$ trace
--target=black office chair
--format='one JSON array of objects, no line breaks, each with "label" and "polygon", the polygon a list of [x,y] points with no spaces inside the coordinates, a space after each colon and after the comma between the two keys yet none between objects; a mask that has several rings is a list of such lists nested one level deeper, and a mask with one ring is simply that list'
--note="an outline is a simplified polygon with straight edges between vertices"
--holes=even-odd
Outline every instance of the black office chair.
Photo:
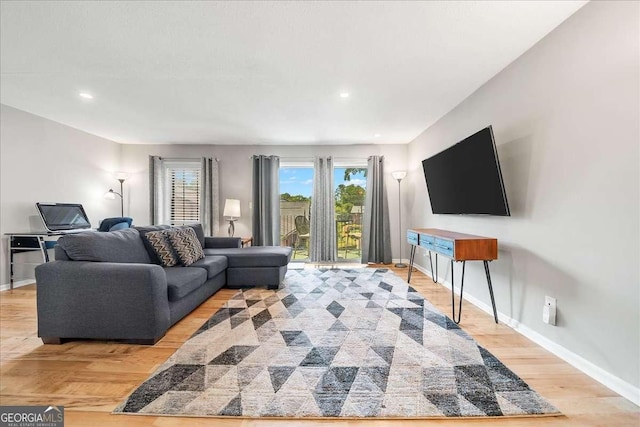
[{"label": "black office chair", "polygon": [[101,221],[97,231],[104,232],[115,231],[123,229],[130,228],[132,224],[132,218],[128,217],[112,217],[110,218],[106,218]]}]

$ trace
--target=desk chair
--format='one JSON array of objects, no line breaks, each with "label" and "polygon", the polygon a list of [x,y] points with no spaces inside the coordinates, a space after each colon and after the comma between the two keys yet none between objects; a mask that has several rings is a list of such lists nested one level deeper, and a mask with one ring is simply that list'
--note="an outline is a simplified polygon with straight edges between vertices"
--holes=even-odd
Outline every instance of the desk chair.
[{"label": "desk chair", "polygon": [[129,217],[112,217],[110,218],[106,218],[101,221],[99,226],[98,231],[102,232],[115,231],[123,229],[130,228],[133,220]]}]

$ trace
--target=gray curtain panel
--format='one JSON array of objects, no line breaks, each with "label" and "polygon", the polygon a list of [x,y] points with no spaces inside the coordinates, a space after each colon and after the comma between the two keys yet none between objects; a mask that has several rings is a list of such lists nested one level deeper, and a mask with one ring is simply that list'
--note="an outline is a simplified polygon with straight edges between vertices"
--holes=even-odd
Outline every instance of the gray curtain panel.
[{"label": "gray curtain panel", "polygon": [[203,157],[201,167],[202,182],[200,200],[200,210],[201,222],[206,236],[217,236],[219,229],[219,207],[220,203],[219,198],[219,168],[218,159]]},{"label": "gray curtain panel", "polygon": [[366,263],[370,262],[387,264],[392,262],[388,201],[384,185],[384,156],[371,156],[368,160],[368,166],[367,183],[363,224],[362,243],[362,263]]},{"label": "gray curtain panel", "polygon": [[313,192],[311,208],[310,237],[310,260],[313,262],[332,262],[337,259],[336,236],[335,207],[333,165],[333,159],[330,157],[316,157],[314,160],[314,171]]},{"label": "gray curtain panel", "polygon": [[149,177],[150,199],[149,213],[150,217],[149,224],[154,225],[163,224],[162,212],[164,184],[162,177],[162,158],[158,156],[149,156]]},{"label": "gray curtain panel", "polygon": [[253,164],[253,210],[252,214],[253,232],[253,245],[260,246],[280,246],[280,202],[279,179],[279,168],[280,162],[279,157],[275,156],[254,155],[252,160]]}]

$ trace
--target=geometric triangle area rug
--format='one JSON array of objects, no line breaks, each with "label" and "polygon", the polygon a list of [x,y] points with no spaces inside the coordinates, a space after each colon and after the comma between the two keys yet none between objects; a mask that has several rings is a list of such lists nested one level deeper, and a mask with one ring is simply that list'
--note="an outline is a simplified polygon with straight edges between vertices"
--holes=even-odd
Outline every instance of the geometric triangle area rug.
[{"label": "geometric triangle area rug", "polygon": [[559,411],[540,396],[406,282],[387,269],[360,268],[356,269],[328,269],[290,270],[279,290],[252,288],[239,291],[116,409],[113,413],[182,416],[320,418],[330,417],[377,418],[489,417],[559,415]]}]

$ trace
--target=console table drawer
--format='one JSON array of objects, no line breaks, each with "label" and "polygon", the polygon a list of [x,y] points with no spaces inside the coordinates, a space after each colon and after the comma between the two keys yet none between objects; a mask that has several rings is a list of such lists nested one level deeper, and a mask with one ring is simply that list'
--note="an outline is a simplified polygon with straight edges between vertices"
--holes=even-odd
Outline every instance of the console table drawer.
[{"label": "console table drawer", "polygon": [[410,230],[408,230],[407,233],[407,240],[409,244],[414,245],[418,245],[419,243],[419,234]]},{"label": "console table drawer", "polygon": [[428,250],[435,250],[435,237],[430,235],[421,234],[420,237],[419,242],[419,246],[426,248]]},{"label": "console table drawer", "polygon": [[435,238],[434,247],[435,245],[435,251],[439,253],[449,257],[453,257],[454,253],[454,242],[452,241],[439,238]]}]

